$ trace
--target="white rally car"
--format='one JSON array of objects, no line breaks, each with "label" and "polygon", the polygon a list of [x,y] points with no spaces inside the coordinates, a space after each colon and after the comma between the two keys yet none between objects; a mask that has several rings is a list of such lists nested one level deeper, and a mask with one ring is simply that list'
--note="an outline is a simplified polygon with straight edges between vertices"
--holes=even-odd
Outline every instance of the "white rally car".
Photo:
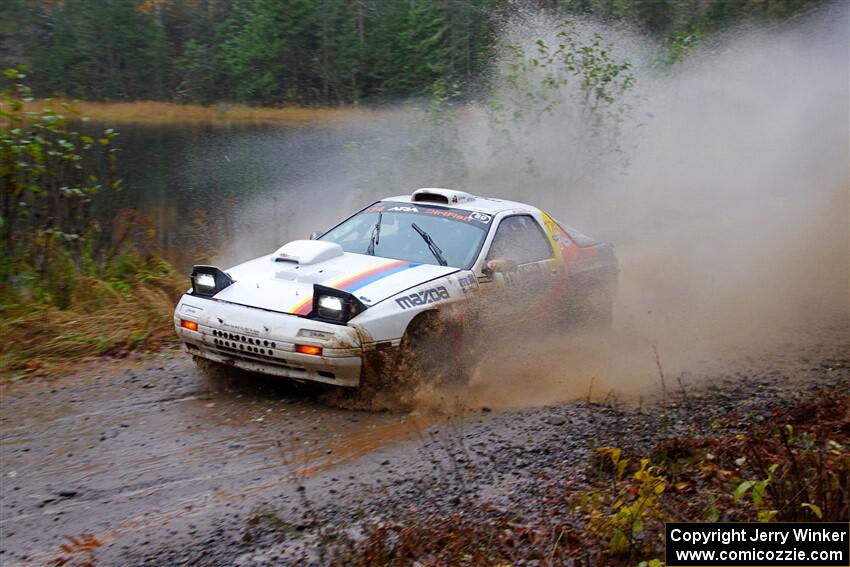
[{"label": "white rally car", "polygon": [[175,329],[189,352],[196,357],[261,373],[355,388],[368,378],[391,382],[394,378],[386,365],[375,368],[368,363],[377,352],[382,360],[404,353],[445,366],[465,358],[466,339],[487,326],[512,326],[564,318],[569,311],[591,311],[602,321],[610,320],[611,306],[616,289],[617,262],[611,245],[591,239],[558,223],[538,208],[505,200],[478,197],[458,190],[430,188],[373,203],[313,240],[294,240],[272,253],[223,271],[213,266],[194,266],[191,278],[193,288],[180,299],[174,314]]}]

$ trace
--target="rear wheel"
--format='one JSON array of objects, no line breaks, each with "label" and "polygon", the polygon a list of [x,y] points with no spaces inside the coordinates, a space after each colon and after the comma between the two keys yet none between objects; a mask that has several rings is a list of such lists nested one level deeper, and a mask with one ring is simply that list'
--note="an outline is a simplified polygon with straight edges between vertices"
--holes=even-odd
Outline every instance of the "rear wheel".
[{"label": "rear wheel", "polygon": [[612,328],[613,322],[613,314],[614,294],[610,284],[601,284],[594,287],[590,294],[588,299],[589,307],[586,322],[590,327],[604,330]]},{"label": "rear wheel", "polygon": [[560,312],[559,317],[564,328],[569,328],[575,326],[599,329],[610,329],[613,323],[613,306],[615,293],[611,283],[593,282],[577,288]]}]

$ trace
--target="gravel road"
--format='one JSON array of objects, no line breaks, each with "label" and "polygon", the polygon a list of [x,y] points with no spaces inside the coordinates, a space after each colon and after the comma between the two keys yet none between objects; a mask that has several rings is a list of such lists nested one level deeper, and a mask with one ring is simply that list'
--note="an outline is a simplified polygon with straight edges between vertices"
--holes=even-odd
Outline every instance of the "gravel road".
[{"label": "gravel road", "polygon": [[315,391],[265,380],[250,381],[234,389],[212,388],[184,353],[173,351],[127,360],[102,360],[64,377],[2,383],[0,527],[3,565],[42,564],[57,556],[64,537],[91,533],[104,545],[98,552],[98,565],[153,564],[265,564],[276,561],[321,562],[318,533],[328,527],[356,530],[358,520],[419,506],[457,505],[470,499],[498,506],[530,506],[527,481],[542,470],[580,476],[580,465],[598,445],[650,446],[662,436],[684,434],[706,426],[714,417],[732,412],[764,411],[790,403],[824,386],[850,391],[850,334],[844,326],[792,347],[787,344],[769,354],[732,360],[690,389],[667,393],[664,427],[660,429],[657,410],[662,398],[656,390],[640,401],[593,403],[582,399],[537,407],[494,408],[460,404],[454,411],[368,412],[330,407]]}]

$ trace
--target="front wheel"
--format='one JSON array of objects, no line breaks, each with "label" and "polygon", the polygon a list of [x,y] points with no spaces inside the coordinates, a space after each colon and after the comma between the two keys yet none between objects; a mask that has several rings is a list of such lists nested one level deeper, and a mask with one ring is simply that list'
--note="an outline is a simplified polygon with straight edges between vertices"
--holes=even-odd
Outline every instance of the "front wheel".
[{"label": "front wheel", "polygon": [[364,370],[364,378],[361,382],[361,386],[392,390],[399,393],[415,392],[424,386],[463,386],[467,384],[470,376],[472,353],[465,346],[467,341],[460,325],[446,321],[435,312],[425,312],[412,321],[403,337],[399,348],[392,357],[382,356],[374,356]]}]

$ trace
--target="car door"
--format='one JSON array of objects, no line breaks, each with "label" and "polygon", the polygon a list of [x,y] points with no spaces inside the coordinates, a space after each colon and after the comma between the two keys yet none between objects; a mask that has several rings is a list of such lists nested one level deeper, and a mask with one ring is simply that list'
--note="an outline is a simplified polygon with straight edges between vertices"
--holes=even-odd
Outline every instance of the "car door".
[{"label": "car door", "polygon": [[479,280],[491,310],[501,318],[514,322],[542,317],[546,311],[546,299],[551,296],[551,286],[558,282],[561,266],[556,257],[551,243],[539,221],[532,214],[522,213],[503,217],[496,228],[482,268],[482,276]]}]

